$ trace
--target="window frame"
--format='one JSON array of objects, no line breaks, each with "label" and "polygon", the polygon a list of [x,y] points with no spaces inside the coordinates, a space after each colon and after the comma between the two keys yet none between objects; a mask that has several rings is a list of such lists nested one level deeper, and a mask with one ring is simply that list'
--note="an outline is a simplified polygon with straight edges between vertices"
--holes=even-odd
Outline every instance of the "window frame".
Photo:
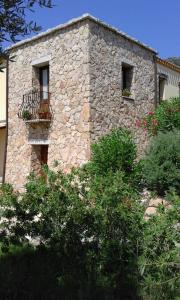
[{"label": "window frame", "polygon": [[[46,101],[44,100],[49,100],[49,65],[44,65],[46,66],[39,67],[39,78],[40,90],[41,100]],[[46,70],[47,70],[47,91],[48,95],[47,99],[43,99],[42,94],[43,96],[43,71]]]},{"label": "window frame", "polygon": [[[121,72],[122,76],[122,84],[121,82],[122,88],[122,96],[126,97],[131,98],[130,96],[132,95],[133,77],[134,77],[134,66],[129,64],[125,62],[122,62]],[[129,96],[123,95],[123,91],[125,90],[128,90],[130,94]],[[129,75],[129,79],[128,77]]]}]

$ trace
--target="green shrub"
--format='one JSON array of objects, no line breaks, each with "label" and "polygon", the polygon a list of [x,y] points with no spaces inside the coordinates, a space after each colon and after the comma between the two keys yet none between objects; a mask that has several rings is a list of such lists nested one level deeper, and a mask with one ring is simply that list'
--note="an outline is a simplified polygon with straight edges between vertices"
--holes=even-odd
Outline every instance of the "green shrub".
[{"label": "green shrub", "polygon": [[[123,197],[116,191],[121,188],[114,182],[120,183],[120,174],[115,176],[116,180],[106,180],[100,193],[101,184],[97,184],[98,198],[102,196],[103,206],[100,200],[90,203],[88,199],[84,196],[81,200],[77,198],[76,186],[68,188],[69,177],[63,179],[61,175],[48,172],[48,176],[54,176],[49,190],[46,183],[42,183],[36,178],[30,180],[27,193],[22,197],[20,205],[21,209],[15,205],[14,212],[19,221],[26,228],[25,232],[34,237],[41,234],[44,238],[39,246],[31,247],[22,243],[18,246],[10,244],[6,251],[1,253],[0,268],[0,299],[48,299],[85,300],[106,299],[115,300],[122,299],[135,300],[140,299],[159,300],[163,299],[168,300],[178,296],[178,282],[179,278],[178,257],[179,229],[177,225],[179,221],[179,197],[171,197],[171,208],[167,210],[161,205],[157,214],[146,221],[143,218],[143,207],[135,200]],[[40,206],[41,219],[34,221],[36,207]],[[27,212],[27,196],[30,200],[32,195],[35,202]],[[22,232],[16,230],[19,225],[11,229],[11,233],[16,232],[16,236],[21,236]],[[62,197],[62,190],[67,190],[67,198]],[[41,185],[40,191],[36,194],[39,184]],[[121,201],[113,201],[120,196]],[[110,198],[114,199],[110,206]]]},{"label": "green shrub", "polygon": [[170,132],[164,134],[162,133],[152,140],[152,141],[143,163],[143,176],[146,184],[148,188],[156,192],[160,195],[164,195],[166,191],[174,188],[179,195],[180,193],[180,131],[176,131]]},{"label": "green shrub", "polygon": [[175,129],[180,129],[180,98],[171,98],[173,99],[166,100],[161,102],[154,111],[150,111],[145,117],[140,120],[137,120],[137,126],[140,127],[144,128],[150,135],[157,135],[158,132],[162,132],[171,131]]},{"label": "green shrub", "polygon": [[114,172],[118,170],[121,170],[127,173],[131,172],[133,168],[135,157],[136,159],[136,146],[129,131],[122,129],[117,129],[99,139],[98,142],[92,145],[92,154],[91,163],[95,168],[96,172],[102,175],[107,173],[106,172],[110,170]]},{"label": "green shrub", "polygon": [[23,110],[22,115],[23,120],[30,120],[31,118],[31,112],[30,114],[29,110]]},{"label": "green shrub", "polygon": [[128,97],[132,96],[131,95],[131,93],[129,89],[123,89],[122,91],[122,95]]},{"label": "green shrub", "polygon": [[143,236],[144,234],[142,255],[140,255],[139,260],[140,272],[142,277],[141,280],[140,288],[143,299],[152,300],[159,300],[163,299],[167,300],[174,299],[178,299],[179,293],[180,276],[179,263],[179,247],[180,239],[178,222],[179,224],[180,208],[180,197],[175,196],[170,198],[171,206],[167,207],[160,205],[156,214],[150,217],[150,218],[146,223],[143,229]]},{"label": "green shrub", "polygon": [[[177,270],[174,266],[176,262],[176,235],[177,211],[177,204],[171,215],[162,213],[157,217],[151,218],[147,221],[144,220],[144,209],[139,200],[139,195],[135,187],[139,172],[139,166],[134,162],[135,154],[135,147],[128,132],[119,130],[100,140],[99,147],[94,146],[92,161],[82,168],[75,170],[68,174],[60,172],[53,172],[46,167],[47,180],[31,175],[26,185],[26,192],[19,194],[13,191],[11,185],[3,185],[0,189],[0,214],[1,228],[0,235],[1,239],[0,264],[0,299],[40,299],[91,300],[99,299],[116,300],[121,299],[136,300],[141,299],[140,294],[151,300],[162,299],[161,294],[165,300],[173,299],[177,292],[176,284]],[[152,286],[157,281],[159,287],[154,294]],[[29,242],[28,236],[35,242],[33,247]],[[158,266],[165,261],[166,267]],[[125,162],[122,161],[121,154],[125,157]],[[106,158],[110,158],[110,162],[106,162]],[[169,283],[164,286],[164,281]],[[124,146],[130,146],[129,150]]]},{"label": "green shrub", "polygon": [[[63,299],[100,299],[104,299],[105,295],[109,295],[110,299],[118,299],[126,296],[130,299],[138,299],[137,292],[138,269],[137,262],[137,248],[140,243],[143,219],[143,210],[134,196],[132,188],[124,180],[124,175],[122,171],[110,172],[104,176],[97,176],[92,185],[87,184],[85,190],[77,178],[77,173],[65,175],[46,170],[49,181],[48,185],[43,179],[32,176],[26,186],[26,192],[21,195],[21,201],[12,193],[11,202],[9,190],[3,187],[3,199],[7,199],[8,193],[9,204],[1,214],[10,221],[4,223],[9,233],[4,240],[3,252],[7,253],[1,261],[0,270],[7,269],[11,269],[8,275],[3,279],[3,275],[0,271],[0,278],[4,281],[0,288],[0,298],[6,293],[5,288],[15,275],[13,283],[7,292],[12,296],[15,292],[20,297],[22,293],[31,295],[33,300],[39,292],[43,299],[51,292],[47,289],[53,289],[54,299],[59,299],[54,291],[58,291],[59,295],[65,295]],[[20,255],[9,255],[8,248],[13,244],[24,245],[28,244],[27,236],[40,239],[40,245],[36,247],[36,251]],[[41,258],[39,266],[40,270],[36,271],[38,258],[42,248],[45,255]],[[23,281],[23,290],[19,291],[14,287],[19,286]],[[52,270],[43,278],[41,277],[48,268]],[[30,290],[30,286],[36,280],[35,289]],[[31,260],[31,267],[27,276],[26,271]],[[14,265],[10,267],[13,259]],[[22,273],[17,275],[19,269]],[[46,266],[43,266],[43,259]],[[17,222],[13,221],[15,217]]]},{"label": "green shrub", "polygon": [[[78,170],[78,175],[80,178],[81,184],[85,183],[86,188],[92,192],[96,186],[101,184],[101,191],[103,185],[106,184],[107,185],[106,181],[110,179],[112,181],[117,179],[121,181],[118,183],[121,189],[121,195],[125,194],[133,197],[138,194],[142,187],[141,183],[142,171],[142,166],[141,162],[136,162],[136,145],[134,141],[130,132],[125,129],[119,128],[104,136],[99,139],[98,142],[92,145],[92,150],[91,161]],[[111,186],[110,180],[108,185]],[[112,184],[113,187],[113,181]]]},{"label": "green shrub", "polygon": [[[41,247],[45,249],[47,264],[49,264],[48,251],[54,255],[54,259],[59,265],[59,271],[55,268],[53,273],[48,274],[50,284],[57,277],[57,281],[53,288],[66,294],[67,299],[88,299],[87,293],[91,299],[103,299],[109,295],[110,299],[122,298],[137,299],[137,282],[138,278],[137,251],[142,231],[143,211],[137,200],[137,194],[132,184],[127,179],[130,173],[132,176],[135,156],[135,146],[128,131],[119,129],[101,139],[93,148],[92,161],[84,168],[73,171],[69,174],[55,173],[46,168],[48,183],[42,178],[37,178],[32,173],[26,186],[26,192],[20,195],[21,201],[19,201],[19,196],[13,192],[9,186],[2,186],[3,197],[0,197],[1,201],[6,203],[6,208],[1,215],[9,220],[2,222],[10,234],[4,236],[3,251],[8,251],[9,245],[14,244],[23,245],[28,244],[27,235],[34,239],[39,238]],[[26,274],[28,259],[22,267],[23,276],[16,276],[17,266],[11,271],[17,279],[24,281],[24,293],[29,291],[28,281],[23,279]],[[37,266],[32,252],[32,268],[29,280],[33,277]],[[46,287],[47,277],[42,282],[41,288],[46,295]],[[6,281],[11,282],[12,276],[7,276]],[[20,259],[13,257],[14,261],[18,263]],[[38,257],[39,245],[35,253]],[[7,257],[6,263],[12,259]],[[21,283],[16,281],[17,287]],[[77,298],[79,293],[82,298]],[[35,293],[39,292],[36,287]],[[2,285],[2,292],[5,290]],[[15,292],[11,290],[11,295]]]}]

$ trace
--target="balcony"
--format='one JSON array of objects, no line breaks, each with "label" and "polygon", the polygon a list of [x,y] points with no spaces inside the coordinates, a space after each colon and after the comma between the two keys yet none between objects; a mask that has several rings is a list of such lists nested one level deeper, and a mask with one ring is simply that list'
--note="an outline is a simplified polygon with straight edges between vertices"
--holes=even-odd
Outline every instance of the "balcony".
[{"label": "balcony", "polygon": [[27,123],[44,123],[51,122],[52,116],[52,111],[50,103],[50,93],[48,92],[35,90],[23,95],[23,99],[22,103],[19,108],[18,117],[22,119]]}]

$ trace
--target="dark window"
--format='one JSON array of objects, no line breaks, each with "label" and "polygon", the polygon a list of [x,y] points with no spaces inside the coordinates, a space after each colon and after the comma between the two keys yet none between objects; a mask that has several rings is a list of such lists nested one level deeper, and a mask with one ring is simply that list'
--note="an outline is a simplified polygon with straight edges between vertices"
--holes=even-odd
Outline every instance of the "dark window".
[{"label": "dark window", "polygon": [[48,145],[41,145],[40,157],[40,161],[41,165],[42,166],[46,164],[47,164],[48,160]]},{"label": "dark window", "polygon": [[126,90],[130,92],[131,92],[132,85],[133,73],[133,67],[129,65],[123,63],[122,66],[122,89],[123,91]]}]

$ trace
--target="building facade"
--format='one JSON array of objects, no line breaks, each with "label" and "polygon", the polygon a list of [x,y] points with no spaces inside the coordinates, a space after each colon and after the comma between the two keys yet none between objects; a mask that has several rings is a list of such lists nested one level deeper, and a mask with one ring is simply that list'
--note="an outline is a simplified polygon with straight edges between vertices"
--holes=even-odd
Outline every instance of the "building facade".
[{"label": "building facade", "polygon": [[157,58],[157,68],[158,82],[157,86],[158,88],[157,93],[159,101],[160,103],[162,100],[166,100],[173,97],[180,97],[180,67],[177,66],[167,61]]},{"label": "building facade", "polygon": [[4,171],[5,148],[6,140],[6,62],[2,59],[0,57],[0,69],[1,67],[0,76],[0,183],[3,181]]},{"label": "building facade", "polygon": [[154,108],[156,97],[156,54],[154,50],[96,19],[88,14],[66,23],[30,39],[20,42],[10,48],[10,53],[16,58],[9,62],[9,103],[8,136],[6,174],[6,181],[13,184],[17,189],[21,189],[26,182],[26,178],[31,171],[39,173],[42,165],[47,163],[52,169],[55,159],[59,162],[62,169],[67,172],[73,166],[79,166],[88,161],[91,153],[90,148],[91,144],[101,136],[114,128],[125,127],[133,131],[140,151],[144,148],[147,141],[146,136],[142,129],[135,128],[135,120]]}]

